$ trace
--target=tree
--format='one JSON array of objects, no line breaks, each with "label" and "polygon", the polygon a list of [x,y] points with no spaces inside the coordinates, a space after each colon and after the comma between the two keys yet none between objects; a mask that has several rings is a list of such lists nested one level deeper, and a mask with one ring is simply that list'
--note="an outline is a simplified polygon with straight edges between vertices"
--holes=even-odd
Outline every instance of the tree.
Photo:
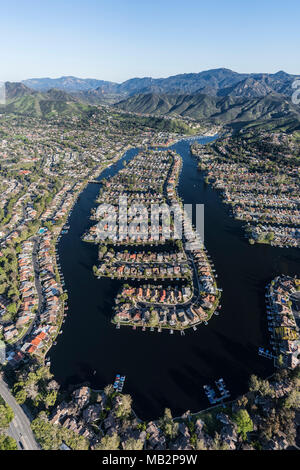
[{"label": "tree", "polygon": [[48,420],[46,412],[41,412],[36,419],[32,421],[31,426],[37,440],[41,446],[45,450],[54,450],[59,449],[63,441],[70,447],[75,450],[84,450],[88,449],[89,445],[87,439],[79,435],[73,431],[65,428],[58,424],[58,425],[51,424]]},{"label": "tree", "polygon": [[46,407],[47,408],[53,406],[54,406],[55,403],[57,398],[57,392],[56,390],[52,390],[45,396],[44,400]]},{"label": "tree", "polygon": [[249,389],[250,391],[255,392],[259,390],[259,380],[257,376],[256,375],[252,375],[250,376],[249,385]]},{"label": "tree", "polygon": [[284,402],[284,406],[289,409],[290,408],[294,408],[299,409],[300,407],[300,390],[293,389],[295,390],[292,390]]},{"label": "tree", "polygon": [[25,390],[24,389],[20,389],[19,391],[15,393],[15,398],[18,404],[22,404],[26,401],[27,395]]},{"label": "tree", "polygon": [[25,384],[24,391],[25,391],[27,396],[33,400],[37,397],[38,393],[38,386],[35,382],[31,381],[29,381],[29,382]]},{"label": "tree", "polygon": [[0,434],[0,450],[16,450],[18,449],[16,441],[12,437],[4,435],[5,434]]},{"label": "tree", "polygon": [[293,445],[296,435],[295,416],[295,412],[292,410],[284,407],[281,409],[277,409],[273,408],[269,411],[267,416],[260,422],[259,431],[262,439],[271,439],[273,435],[278,435],[279,432],[283,434],[290,445]]},{"label": "tree", "polygon": [[7,308],[7,311],[12,314],[16,314],[17,312],[17,306],[14,302],[10,304],[9,304]]},{"label": "tree", "polygon": [[127,395],[118,396],[117,399],[117,404],[115,409],[115,413],[116,417],[124,419],[125,418],[129,417],[131,413],[131,408],[132,400],[131,396],[127,394]]},{"label": "tree", "polygon": [[177,436],[179,424],[174,422],[172,417],[171,410],[167,408],[166,407],[163,418],[161,418],[159,422],[161,428],[165,435],[171,439],[173,439]]},{"label": "tree", "polygon": [[143,448],[143,441],[139,439],[129,438],[128,440],[123,443],[123,449],[126,450],[135,450],[135,451],[144,449]]},{"label": "tree", "polygon": [[13,419],[14,417],[14,413],[11,407],[4,403],[2,404],[1,402],[0,407],[0,428],[8,428],[10,423]]},{"label": "tree", "polygon": [[93,273],[96,277],[98,274],[98,269],[96,265],[93,265]]},{"label": "tree", "polygon": [[107,384],[109,385],[105,386],[104,391],[105,395],[107,396],[111,396],[114,391],[113,385],[111,384]]},{"label": "tree", "polygon": [[159,319],[157,311],[152,311],[150,315],[149,322],[149,326],[152,326],[153,327],[158,325]]},{"label": "tree", "polygon": [[117,433],[113,433],[111,436],[107,435],[102,438],[99,444],[96,445],[95,450],[118,450],[120,442],[120,439]]},{"label": "tree", "polygon": [[214,437],[212,445],[211,450],[229,450],[229,446],[226,442],[222,442],[220,434],[216,432]]},{"label": "tree", "polygon": [[284,355],[280,354],[279,355],[277,358],[277,363],[279,367],[283,367],[284,363],[283,356]]},{"label": "tree", "polygon": [[273,397],[274,395],[274,391],[270,385],[271,384],[267,381],[269,380],[260,379],[256,376],[255,375],[251,375],[249,383],[249,390],[253,392],[258,392],[263,396],[268,396]]},{"label": "tree", "polygon": [[50,368],[46,366],[40,366],[36,371],[36,379],[39,380],[41,379],[48,380],[52,379],[53,375],[50,371]]},{"label": "tree", "polygon": [[207,448],[205,444],[205,441],[202,439],[200,439],[196,441],[196,450],[207,450]]},{"label": "tree", "polygon": [[59,428],[53,426],[47,421],[47,417],[44,413],[40,413],[36,419],[32,421],[31,426],[37,440],[41,445],[43,449],[47,450],[51,450],[58,449],[61,443],[61,440],[58,435]]},{"label": "tree", "polygon": [[234,415],[233,419],[234,421],[237,425],[237,432],[241,435],[243,440],[247,440],[247,433],[253,431],[253,423],[246,409],[241,409]]}]

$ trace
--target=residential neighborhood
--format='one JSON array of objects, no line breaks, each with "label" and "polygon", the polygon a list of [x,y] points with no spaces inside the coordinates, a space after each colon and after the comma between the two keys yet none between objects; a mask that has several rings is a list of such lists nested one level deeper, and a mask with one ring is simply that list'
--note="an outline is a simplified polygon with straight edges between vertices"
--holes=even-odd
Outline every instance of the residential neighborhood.
[{"label": "residential neighborhood", "polygon": [[257,138],[253,141],[240,138],[237,143],[232,139],[223,140],[221,145],[199,147],[196,143],[192,147],[192,154],[199,159],[199,169],[205,172],[207,182],[212,184],[214,188],[221,191],[223,202],[229,205],[233,217],[244,222],[245,233],[250,243],[267,243],[273,246],[286,247],[299,247],[300,233],[300,222],[299,209],[300,205],[299,176],[296,163],[296,147],[292,140],[287,138],[284,134],[273,134],[270,142],[270,134],[262,134],[261,139]]},{"label": "residential neighborhood", "polygon": [[[121,324],[143,329],[156,327],[160,333],[163,328],[169,328],[172,335],[174,329],[179,329],[183,335],[184,329],[192,327],[196,330],[196,324],[205,323],[215,314],[219,315],[218,309],[221,291],[217,286],[213,266],[207,255],[200,236],[194,228],[190,219],[184,212],[176,189],[181,167],[181,159],[176,153],[169,151],[150,150],[142,151],[128,162],[116,175],[104,181],[97,199],[98,207],[92,210],[91,219],[99,222],[90,227],[82,240],[99,245],[100,266],[94,266],[94,272],[98,279],[105,277],[126,281],[142,281],[151,280],[152,284],[142,284],[135,288],[123,285],[115,301],[116,304],[112,321],[120,328]],[[143,219],[136,219],[137,211]],[[105,206],[106,201],[110,201],[110,207]],[[163,210],[171,208],[173,212]],[[126,207],[121,207],[125,201]],[[160,212],[163,216],[160,222]],[[161,285],[156,283],[164,281]]]},{"label": "residential neighborhood", "polygon": [[[108,166],[116,162],[128,147],[128,135],[132,145],[145,145],[155,138],[157,143],[176,138],[177,134],[158,132],[154,129],[146,128],[138,134],[132,129],[122,131],[115,129],[108,112],[104,111],[99,118],[98,113],[90,117],[88,124],[80,123],[73,117],[63,121],[59,118],[47,121],[32,117],[7,119],[0,116],[2,139],[0,143],[1,170],[2,176],[0,186],[2,197],[0,204],[0,219],[2,218],[0,234],[0,274],[2,281],[0,289],[0,334],[6,343],[6,353],[8,362],[14,366],[33,357],[40,361],[44,360],[48,351],[55,342],[68,310],[67,295],[56,249],[56,244],[67,230],[67,221],[78,196],[89,181],[96,177]],[[79,133],[73,130],[74,123],[85,130]]]},{"label": "residential neighborhood", "polygon": [[293,369],[299,365],[300,361],[299,355],[300,351],[300,337],[299,333],[300,323],[300,280],[296,278],[292,278],[288,276],[276,276],[267,287],[266,298],[268,327],[271,337],[272,348],[278,365]]}]

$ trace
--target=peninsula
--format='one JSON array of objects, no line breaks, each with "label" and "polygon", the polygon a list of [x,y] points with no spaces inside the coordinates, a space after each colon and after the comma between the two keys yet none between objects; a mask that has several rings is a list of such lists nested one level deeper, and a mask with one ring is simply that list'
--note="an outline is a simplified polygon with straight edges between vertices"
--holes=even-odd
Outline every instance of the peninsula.
[{"label": "peninsula", "polygon": [[[97,278],[104,277],[126,281],[116,298],[114,313],[112,320],[119,329],[121,325],[136,327],[155,329],[159,332],[164,328],[171,331],[180,330],[184,335],[184,329],[193,327],[196,331],[196,325],[207,322],[214,313],[218,315],[220,291],[217,286],[213,266],[207,255],[203,242],[193,226],[191,219],[184,217],[184,209],[176,190],[182,162],[180,156],[173,151],[153,150],[141,150],[127,165],[114,176],[104,181],[97,199],[99,206],[92,211],[92,220],[99,220],[104,228],[104,237],[98,230],[98,225],[93,225],[84,236],[85,241],[99,244],[99,253],[100,265],[93,268]],[[146,218],[131,230],[137,211],[141,211],[141,205],[146,212]],[[123,199],[129,204],[136,203],[121,213],[117,203]],[[178,236],[179,225],[175,223],[178,215],[184,227],[182,239]],[[166,206],[173,207],[173,212],[164,213],[159,221],[160,214]],[[117,221],[113,231],[109,230],[109,223]],[[110,201],[111,207],[106,209],[105,201]],[[99,216],[99,208],[105,207]],[[153,231],[155,220],[158,224]],[[167,229],[163,222],[168,222]],[[135,285],[128,285],[132,280]]]}]

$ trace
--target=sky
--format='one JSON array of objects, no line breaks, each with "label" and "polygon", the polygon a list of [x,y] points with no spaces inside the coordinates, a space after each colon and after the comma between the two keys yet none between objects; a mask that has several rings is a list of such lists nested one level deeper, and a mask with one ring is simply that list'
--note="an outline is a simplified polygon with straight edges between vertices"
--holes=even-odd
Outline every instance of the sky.
[{"label": "sky", "polygon": [[71,75],[84,78],[93,78],[121,82],[133,77],[151,76],[156,78],[223,67],[229,68],[238,72],[264,72],[273,73],[280,70],[300,75],[300,30],[299,26],[300,2],[295,0],[209,0],[38,0],[0,0],[0,45],[1,81],[19,81],[23,79],[37,77],[57,77]]}]

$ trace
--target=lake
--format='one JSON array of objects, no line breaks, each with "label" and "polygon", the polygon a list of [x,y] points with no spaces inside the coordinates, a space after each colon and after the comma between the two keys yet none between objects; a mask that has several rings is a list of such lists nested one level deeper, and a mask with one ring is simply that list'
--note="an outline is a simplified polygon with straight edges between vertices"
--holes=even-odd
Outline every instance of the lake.
[{"label": "lake", "polygon": [[[116,293],[122,282],[106,279],[99,280],[93,275],[92,268],[97,262],[97,247],[81,241],[81,236],[92,223],[89,219],[91,208],[95,206],[95,200],[100,188],[97,184],[88,184],[77,200],[69,220],[70,230],[59,240],[58,251],[68,293],[68,316],[55,346],[50,350],[51,370],[63,388],[88,381],[94,389],[101,389],[107,384],[113,382],[116,373],[127,375],[123,393],[130,393],[133,398],[133,407],[140,418],[156,418],[162,414],[165,407],[170,407],[175,417],[188,410],[195,412],[209,405],[202,386],[222,377],[234,398],[247,390],[249,376],[254,373],[264,378],[273,372],[272,362],[258,355],[258,346],[269,347],[264,298],[265,286],[272,278],[281,273],[295,275],[299,270],[300,250],[271,247],[267,245],[249,245],[243,234],[242,223],[230,217],[227,208],[221,201],[220,194],[206,184],[202,174],[197,171],[197,160],[190,155],[190,141],[183,140],[169,148],[178,152],[184,161],[177,192],[187,204],[205,204],[205,245],[216,269],[218,286],[223,288],[220,315],[212,317],[207,326],[200,325],[197,331],[187,330],[185,337],[176,332],[171,336],[167,330],[160,333],[122,327],[118,330],[110,323]],[[122,161],[128,160],[138,153],[138,148],[127,151],[121,161],[104,171],[98,179],[113,175],[123,166]],[[202,144],[213,139],[209,137],[196,139]]]}]

